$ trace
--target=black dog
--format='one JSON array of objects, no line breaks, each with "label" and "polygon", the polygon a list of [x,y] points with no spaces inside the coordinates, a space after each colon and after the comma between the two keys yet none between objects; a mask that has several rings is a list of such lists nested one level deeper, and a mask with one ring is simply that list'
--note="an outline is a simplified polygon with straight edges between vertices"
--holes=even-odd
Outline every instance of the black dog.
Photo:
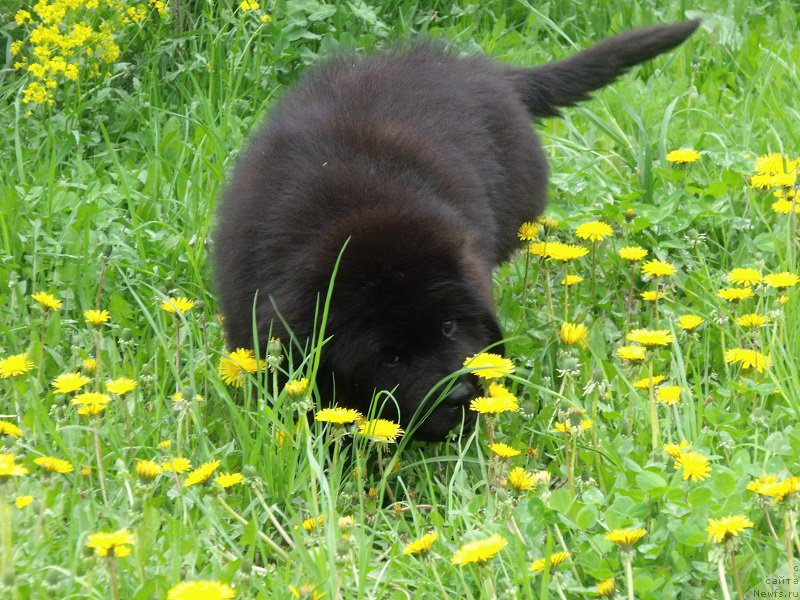
[{"label": "black dog", "polygon": [[433,386],[462,366],[464,358],[501,341],[491,294],[491,269],[516,249],[518,225],[541,214],[545,206],[548,175],[545,157],[530,124],[532,118],[558,115],[558,107],[573,105],[636,64],[678,45],[699,25],[692,21],[633,31],[608,39],[568,59],[533,68],[511,68],[480,57],[460,58],[432,43],[420,43],[409,50],[367,57],[341,56],[312,69],[273,110],[266,126],[254,136],[233,171],[220,207],[214,254],[217,283],[230,347],[253,347],[254,326],[262,350],[269,335],[306,341],[312,334],[318,295],[324,299],[336,260],[348,239],[336,276],[326,333],[333,337],[324,350],[317,384],[324,401],[368,411],[376,390],[393,391],[381,415],[407,425],[419,410],[417,439],[440,440],[464,418],[463,406],[479,393],[470,376],[461,378],[437,407],[420,405]]}]

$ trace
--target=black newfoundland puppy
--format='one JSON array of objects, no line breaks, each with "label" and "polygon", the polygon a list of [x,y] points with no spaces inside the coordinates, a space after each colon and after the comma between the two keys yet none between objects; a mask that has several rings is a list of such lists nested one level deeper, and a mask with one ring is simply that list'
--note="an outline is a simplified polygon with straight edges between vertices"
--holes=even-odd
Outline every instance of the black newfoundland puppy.
[{"label": "black newfoundland puppy", "polygon": [[574,105],[633,66],[680,44],[698,27],[696,20],[638,30],[612,37],[568,59],[533,68],[513,68],[482,57],[459,57],[432,43],[421,43],[407,50],[366,57],[340,56],[311,69],[271,112],[267,125],[253,136],[234,169],[219,207],[214,253],[217,282],[229,347],[254,347],[254,331],[262,352],[270,335],[305,343],[313,333],[318,296],[324,300],[336,261],[345,246],[335,279],[326,333],[333,337],[324,345],[317,383],[323,401],[369,412],[376,391],[386,390],[379,413],[411,429],[416,439],[439,440],[470,415],[463,409],[480,391],[469,374],[452,383],[444,399],[431,389],[461,367],[465,358],[488,347],[503,352],[491,294],[491,269],[515,251],[519,224],[541,214],[546,204],[548,172],[544,154],[530,124],[533,118],[559,115],[558,107]]}]

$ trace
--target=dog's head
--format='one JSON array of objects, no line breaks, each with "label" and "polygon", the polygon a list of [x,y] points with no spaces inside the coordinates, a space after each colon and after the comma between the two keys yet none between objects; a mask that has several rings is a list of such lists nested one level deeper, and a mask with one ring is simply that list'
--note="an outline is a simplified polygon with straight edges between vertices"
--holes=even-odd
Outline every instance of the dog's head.
[{"label": "dog's head", "polygon": [[474,375],[452,376],[463,367],[465,358],[493,345],[493,352],[502,352],[500,331],[496,320],[490,288],[490,269],[472,249],[473,243],[454,223],[442,223],[440,218],[421,218],[417,212],[388,215],[384,212],[363,216],[346,231],[349,239],[336,274],[326,334],[332,337],[322,352],[323,360],[318,381],[324,400],[355,408],[367,414],[375,397],[378,416],[400,422],[417,440],[440,440],[463,422],[468,426],[475,419],[468,409],[469,401],[481,393]]}]

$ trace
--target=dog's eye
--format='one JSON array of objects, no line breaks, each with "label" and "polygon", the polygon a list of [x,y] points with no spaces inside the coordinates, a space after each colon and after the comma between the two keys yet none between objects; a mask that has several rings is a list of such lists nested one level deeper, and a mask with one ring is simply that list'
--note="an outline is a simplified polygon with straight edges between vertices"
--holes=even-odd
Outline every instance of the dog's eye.
[{"label": "dog's eye", "polygon": [[388,367],[395,367],[399,365],[401,361],[400,356],[396,354],[387,354],[383,359],[383,364]]},{"label": "dog's eye", "polygon": [[457,329],[457,325],[455,320],[446,320],[442,323],[441,328],[442,334],[448,337],[452,337],[455,333]]}]

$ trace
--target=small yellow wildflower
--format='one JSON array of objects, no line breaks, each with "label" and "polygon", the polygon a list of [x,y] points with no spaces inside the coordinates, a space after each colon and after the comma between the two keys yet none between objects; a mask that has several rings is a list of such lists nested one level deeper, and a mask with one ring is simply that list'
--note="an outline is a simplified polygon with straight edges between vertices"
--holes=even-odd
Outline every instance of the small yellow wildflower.
[{"label": "small yellow wildflower", "polygon": [[324,522],[324,517],[321,515],[316,517],[311,517],[307,519],[302,522],[302,526],[305,531],[311,531],[317,528],[322,526]]},{"label": "small yellow wildflower", "polygon": [[536,573],[544,572],[548,562],[553,570],[570,558],[570,553],[561,551],[550,555],[549,559],[542,558],[531,563],[529,567],[529,572]]},{"label": "small yellow wildflower", "polygon": [[668,330],[660,330],[636,329],[627,334],[626,339],[629,341],[642,344],[645,346],[667,346],[675,340]]},{"label": "small yellow wildflower", "polygon": [[54,473],[64,474],[72,472],[74,469],[73,465],[69,462],[65,460],[48,456],[44,456],[34,459],[34,463],[46,471]]},{"label": "small yellow wildflower", "polygon": [[12,355],[0,360],[0,379],[3,379],[22,375],[30,371],[34,367],[34,363],[27,358],[27,353],[20,353],[22,354]]},{"label": "small yellow wildflower", "polygon": [[55,393],[66,394],[77,391],[90,382],[90,379],[78,372],[74,373],[68,373],[60,375],[54,379],[51,383]]},{"label": "small yellow wildflower", "polygon": [[567,275],[562,279],[561,284],[567,286],[572,286],[582,282],[584,278],[578,275]]},{"label": "small yellow wildflower", "polygon": [[507,545],[507,541],[501,536],[496,534],[487,538],[467,543],[461,546],[454,554],[451,558],[451,563],[462,566],[473,563],[485,563],[497,554]]},{"label": "small yellow wildflower", "polygon": [[736,320],[736,322],[739,326],[747,328],[754,328],[759,327],[763,325],[767,322],[767,316],[761,315],[754,313],[750,313],[739,316]]},{"label": "small yellow wildflower", "polygon": [[731,302],[748,299],[754,296],[753,290],[748,287],[743,288],[728,288],[720,289],[717,293],[718,297]]},{"label": "small yellow wildflower", "polygon": [[132,379],[125,377],[120,377],[106,382],[106,391],[117,395],[121,396],[134,390],[137,386],[137,382]]},{"label": "small yellow wildflower", "polygon": [[674,275],[677,271],[674,265],[657,259],[653,259],[642,264],[642,273],[650,278]]},{"label": "small yellow wildflower", "polygon": [[384,419],[374,419],[359,423],[358,428],[358,433],[371,439],[372,441],[393,443],[406,432],[397,424],[391,421]]},{"label": "small yellow wildflower", "polygon": [[754,526],[753,522],[744,515],[733,515],[715,519],[708,518],[707,531],[709,535],[709,540],[719,544],[732,537],[738,537],[738,534],[749,528]]},{"label": "small yellow wildflower", "polygon": [[700,153],[693,149],[677,149],[669,152],[666,156],[667,161],[672,163],[683,164],[691,163],[699,160],[701,156]]},{"label": "small yellow wildflower", "polygon": [[135,543],[135,537],[126,529],[122,529],[115,532],[100,532],[88,535],[86,546],[94,550],[96,555],[104,557],[107,556],[124,557],[129,555],[131,551],[129,547]]},{"label": "small yellow wildflower", "polygon": [[294,378],[286,383],[284,388],[288,395],[292,398],[298,398],[302,396],[306,391],[308,387],[308,379],[304,377],[298,380]]},{"label": "small yellow wildflower", "polygon": [[580,239],[589,240],[593,242],[599,242],[613,234],[612,228],[606,223],[598,221],[591,221],[579,225],[576,230],[576,234]]},{"label": "small yellow wildflower", "polygon": [[17,496],[15,499],[15,505],[17,509],[21,509],[25,508],[30,505],[33,501],[33,496],[27,495],[23,496]]},{"label": "small yellow wildflower", "polygon": [[522,241],[533,241],[537,238],[539,229],[539,225],[537,223],[528,221],[521,224],[518,231],[518,238]]},{"label": "small yellow wildflower", "polygon": [[663,446],[664,453],[665,452],[675,460],[685,452],[691,449],[692,445],[691,443],[685,440],[682,440],[678,443],[665,443]]},{"label": "small yellow wildflower", "polygon": [[497,354],[489,353],[479,353],[479,354],[466,358],[463,364],[464,367],[479,377],[485,379],[495,379],[514,373],[514,366],[511,360],[503,357]]},{"label": "small yellow wildflower", "polygon": [[675,470],[683,468],[683,480],[691,479],[693,481],[701,481],[707,479],[711,472],[711,468],[708,459],[697,451],[688,451],[680,454],[675,460]]},{"label": "small yellow wildflower", "polygon": [[536,487],[536,479],[533,473],[525,471],[526,470],[520,467],[516,467],[508,473],[507,483],[518,491],[528,491]]},{"label": "small yellow wildflower", "polygon": [[153,479],[163,472],[164,469],[158,464],[149,460],[138,460],[135,467],[136,474],[143,479]]},{"label": "small yellow wildflower", "polygon": [[678,322],[679,327],[687,331],[690,331],[696,328],[704,322],[704,320],[702,317],[695,315],[683,315],[679,317]]},{"label": "small yellow wildflower", "polygon": [[322,422],[328,422],[341,425],[351,423],[363,419],[363,415],[358,411],[353,409],[338,407],[332,408],[324,408],[316,412],[315,416],[315,420]]},{"label": "small yellow wildflower", "polygon": [[649,377],[638,380],[633,383],[633,386],[638,389],[648,389],[659,384],[665,380],[665,376],[661,375],[656,375],[651,378]]},{"label": "small yellow wildflower", "polygon": [[229,600],[235,598],[235,591],[231,586],[220,581],[200,580],[195,581],[188,581],[182,582],[174,586],[168,591],[167,600]]},{"label": "small yellow wildflower", "polygon": [[648,252],[647,250],[638,246],[627,246],[622,248],[618,251],[618,255],[623,259],[632,262],[640,261],[647,256]]},{"label": "small yellow wildflower", "polygon": [[739,363],[741,367],[745,369],[754,368],[760,373],[767,369],[771,363],[770,357],[755,350],[739,348],[733,348],[725,351],[724,359],[726,363]]},{"label": "small yellow wildflower", "polygon": [[782,289],[795,286],[800,281],[800,277],[793,273],[787,272],[781,272],[764,276],[763,281],[765,285],[773,288]]},{"label": "small yellow wildflower", "polygon": [[552,242],[547,244],[546,255],[549,259],[558,260],[564,262],[578,259],[585,256],[589,253],[588,249],[582,246],[571,244],[566,244],[559,242]]},{"label": "small yellow wildflower", "polygon": [[62,303],[59,299],[52,295],[46,292],[38,292],[31,295],[33,300],[40,304],[43,308],[50,310],[58,310],[62,307]]},{"label": "small yellow wildflower", "polygon": [[23,431],[15,424],[4,420],[0,420],[0,435],[6,435],[11,437],[18,438],[22,437]]},{"label": "small yellow wildflower", "polygon": [[266,360],[257,361],[255,356],[252,350],[242,348],[238,348],[227,356],[220,357],[218,365],[218,371],[223,381],[227,384],[239,388],[243,385],[246,379],[246,375],[255,373],[260,369],[264,369],[266,365]]},{"label": "small yellow wildflower", "polygon": [[430,532],[415,540],[414,540],[406,545],[403,550],[403,554],[406,555],[420,554],[426,552],[430,549],[437,538],[437,533],[435,532]]},{"label": "small yellow wildflower", "polygon": [[191,468],[191,461],[188,459],[182,457],[178,457],[163,463],[162,467],[164,471],[175,472],[173,473],[181,474]]},{"label": "small yellow wildflower", "polygon": [[605,538],[609,541],[625,549],[629,549],[647,534],[647,530],[642,528],[629,528],[627,529],[617,529],[610,531],[605,534]]},{"label": "small yellow wildflower", "polygon": [[184,481],[184,487],[189,487],[195,485],[204,483],[210,479],[210,478],[221,464],[221,460],[214,460],[205,463],[190,473]]},{"label": "small yellow wildflower", "polygon": [[195,307],[196,302],[185,297],[169,297],[161,302],[160,307],[163,310],[168,313],[174,314],[178,313],[185,314]]},{"label": "small yellow wildflower", "polygon": [[503,443],[494,443],[489,446],[491,451],[501,458],[512,458],[520,455],[520,451],[510,446]]},{"label": "small yellow wildflower", "polygon": [[85,392],[72,397],[71,404],[79,407],[77,411],[80,416],[90,416],[97,415],[105,410],[111,401],[111,397],[106,394],[97,392]]},{"label": "small yellow wildflower", "polygon": [[259,8],[259,3],[254,0],[243,0],[239,5],[241,12],[245,13],[258,10]]},{"label": "small yellow wildflower", "polygon": [[589,331],[585,325],[581,323],[570,323],[566,322],[561,324],[559,335],[562,342],[568,345],[577,345],[585,346]]},{"label": "small yellow wildflower", "polygon": [[608,597],[610,598],[614,596],[616,591],[615,582],[614,578],[610,578],[605,580],[598,582],[596,589],[598,595],[602,597]]},{"label": "small yellow wildflower", "polygon": [[213,480],[223,488],[226,489],[244,482],[245,479],[243,474],[236,472],[238,473],[221,473]]},{"label": "small yellow wildflower", "polygon": [[648,302],[654,302],[666,298],[667,294],[661,291],[654,291],[646,291],[641,293],[641,297]]},{"label": "small yellow wildflower", "polygon": [[752,268],[736,268],[727,273],[727,279],[735,285],[749,287],[756,285],[761,282],[761,276],[760,272]]},{"label": "small yellow wildflower", "polygon": [[28,474],[28,469],[25,467],[15,462],[16,458],[13,454],[7,453],[0,453],[0,482],[2,482],[4,478],[22,476]]},{"label": "small yellow wildflower", "polygon": [[110,320],[110,314],[108,310],[101,310],[91,309],[84,312],[85,321],[94,326],[100,326],[106,323]]},{"label": "small yellow wildflower", "polygon": [[663,386],[656,389],[656,397],[658,401],[670,406],[677,404],[680,400],[681,388],[680,386]]},{"label": "small yellow wildflower", "polygon": [[643,346],[622,346],[615,351],[621,359],[631,361],[639,361],[644,360],[646,353],[646,348]]}]

